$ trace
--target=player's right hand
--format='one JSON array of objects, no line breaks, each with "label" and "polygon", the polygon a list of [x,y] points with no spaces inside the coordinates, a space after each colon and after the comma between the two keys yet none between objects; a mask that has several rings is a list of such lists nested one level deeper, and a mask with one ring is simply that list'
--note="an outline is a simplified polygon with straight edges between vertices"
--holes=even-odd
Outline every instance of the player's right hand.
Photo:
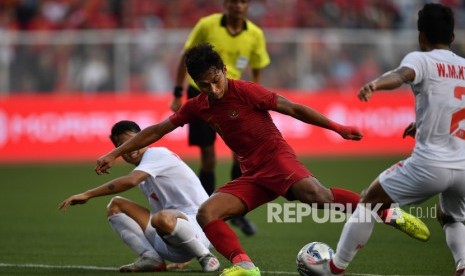
[{"label": "player's right hand", "polygon": [[116,158],[111,155],[111,153],[109,153],[97,159],[96,163],[95,172],[99,175],[105,174],[109,174],[109,170],[113,165],[116,159]]},{"label": "player's right hand", "polygon": [[363,138],[363,134],[361,130],[360,131],[357,127],[349,126],[343,126],[339,133],[344,139],[353,140],[360,140]]},{"label": "player's right hand", "polygon": [[180,108],[182,104],[182,98],[180,97],[175,97],[172,101],[170,105],[170,109],[174,112],[177,112]]}]

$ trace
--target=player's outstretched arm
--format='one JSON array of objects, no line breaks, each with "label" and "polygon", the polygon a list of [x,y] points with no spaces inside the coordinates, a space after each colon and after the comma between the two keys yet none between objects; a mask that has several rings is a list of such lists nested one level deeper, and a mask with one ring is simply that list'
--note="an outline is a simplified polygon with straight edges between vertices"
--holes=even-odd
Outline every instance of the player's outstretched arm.
[{"label": "player's outstretched arm", "polygon": [[59,205],[59,209],[65,211],[71,205],[84,204],[91,198],[114,194],[122,192],[130,189],[142,182],[150,176],[146,172],[135,170],[128,175],[114,179],[100,186],[95,188],[79,194],[73,195],[63,201]]},{"label": "player's outstretched arm", "polygon": [[159,140],[166,134],[173,131],[176,127],[167,119],[162,122],[158,124],[150,126],[144,129],[135,136],[130,139],[123,144],[116,148],[111,151],[105,155],[97,159],[96,164],[95,171],[99,176],[105,173],[109,173],[109,169],[113,166],[116,159],[123,154],[131,152],[140,149],[149,145]]},{"label": "player's outstretched arm", "polygon": [[364,85],[360,90],[358,94],[358,98],[362,101],[368,101],[371,97],[375,91],[382,90],[390,90],[395,89],[399,87],[403,84],[413,81],[415,77],[415,72],[413,69],[406,67],[401,67],[394,70],[385,73],[379,77],[372,81]]},{"label": "player's outstretched arm", "polygon": [[297,119],[306,123],[318,126],[324,128],[332,130],[336,132],[341,135],[344,139],[357,140],[362,139],[363,135],[361,131],[355,127],[341,125],[337,123],[332,121],[328,118],[322,114],[315,110],[307,106],[289,101],[289,100],[281,96],[278,96],[277,105],[276,111],[293,117]]}]

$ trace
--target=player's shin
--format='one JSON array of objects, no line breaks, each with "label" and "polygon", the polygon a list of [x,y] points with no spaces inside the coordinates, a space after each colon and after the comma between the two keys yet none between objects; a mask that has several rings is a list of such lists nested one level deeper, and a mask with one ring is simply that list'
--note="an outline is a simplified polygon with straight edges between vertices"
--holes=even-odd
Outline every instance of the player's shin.
[{"label": "player's shin", "polygon": [[372,212],[363,205],[358,205],[348,222],[345,224],[338,243],[336,253],[332,261],[335,267],[342,270],[345,270],[349,264],[354,258],[358,250],[363,247],[371,236],[376,220]]},{"label": "player's shin", "polygon": [[194,255],[195,255],[202,267],[203,271],[208,272],[215,271],[219,269],[220,264],[218,260],[214,255],[210,253],[209,249],[199,240],[194,230],[192,225],[186,220],[177,217],[176,225],[173,231],[169,234],[162,237],[168,243],[173,246],[182,248]]},{"label": "player's shin", "polygon": [[330,188],[331,191],[333,195],[334,200],[332,201],[335,203],[342,204],[346,206],[345,210],[354,210],[356,207],[360,199],[360,195],[352,191],[340,188]]},{"label": "player's shin", "polygon": [[458,270],[465,268],[465,225],[461,222],[454,222],[445,224],[443,228],[444,228],[446,239],[447,244],[452,254]]},{"label": "player's shin", "polygon": [[115,231],[128,246],[136,253],[140,256],[145,255],[157,261],[162,262],[162,258],[157,254],[153,247],[147,239],[142,230],[140,226],[130,217],[123,213],[118,213],[108,217],[108,220],[111,226]]},{"label": "player's shin", "polygon": [[237,236],[231,228],[222,220],[214,220],[207,224],[203,229],[206,235],[212,244],[218,252],[233,263],[240,265],[253,266],[253,264],[248,256],[239,243]]},{"label": "player's shin", "polygon": [[177,222],[173,232],[168,235],[164,235],[163,238],[166,242],[173,246],[178,247],[182,247],[188,250],[197,257],[199,257],[209,253],[209,251],[196,237],[195,232],[191,224],[185,219],[177,218]]}]

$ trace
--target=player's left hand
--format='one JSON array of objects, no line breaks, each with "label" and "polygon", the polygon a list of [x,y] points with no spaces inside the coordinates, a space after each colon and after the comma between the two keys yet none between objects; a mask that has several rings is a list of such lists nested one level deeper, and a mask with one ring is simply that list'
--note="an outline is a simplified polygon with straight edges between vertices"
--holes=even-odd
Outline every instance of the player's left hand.
[{"label": "player's left hand", "polygon": [[339,132],[339,133],[344,139],[351,140],[360,140],[363,138],[363,134],[362,131],[355,127],[351,126],[344,126]]},{"label": "player's left hand", "polygon": [[96,163],[95,172],[99,175],[105,174],[109,174],[109,170],[113,165],[116,159],[111,153],[109,153],[97,159]]},{"label": "player's left hand", "polygon": [[375,84],[372,82],[365,84],[360,90],[358,94],[358,98],[362,101],[363,101],[367,102],[371,97],[376,89]]},{"label": "player's left hand", "polygon": [[59,204],[59,210],[66,211],[69,206],[72,205],[81,204],[85,204],[88,200],[89,199],[87,195],[83,194],[76,194],[78,195],[74,195],[68,198]]}]

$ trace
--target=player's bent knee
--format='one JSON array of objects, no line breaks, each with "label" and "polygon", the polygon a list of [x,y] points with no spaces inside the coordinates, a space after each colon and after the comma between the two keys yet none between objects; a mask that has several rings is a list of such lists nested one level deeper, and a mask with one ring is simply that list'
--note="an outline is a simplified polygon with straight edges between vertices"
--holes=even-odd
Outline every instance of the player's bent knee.
[{"label": "player's bent knee", "polygon": [[211,220],[211,216],[208,215],[208,210],[207,210],[201,206],[198,211],[196,217],[196,219],[198,223],[201,227],[203,227],[208,224]]},{"label": "player's bent knee", "polygon": [[326,203],[332,203],[332,194],[330,189],[326,188],[317,182],[310,182],[306,181],[298,184],[292,187],[294,197],[302,202],[310,204],[317,204],[320,208]]},{"label": "player's bent knee", "polygon": [[200,226],[203,227],[212,221],[219,219],[220,219],[211,207],[203,204],[199,209],[196,216],[196,219]]},{"label": "player's bent knee", "polygon": [[177,217],[173,215],[173,214],[169,212],[160,211],[154,215],[151,220],[151,223],[153,227],[157,230],[157,232],[165,234],[170,234],[174,229],[176,225],[177,219]]},{"label": "player's bent knee", "polygon": [[114,196],[110,201],[107,206],[107,216],[110,216],[119,213],[121,213],[121,205],[124,200],[125,202],[125,199],[119,196]]},{"label": "player's bent knee", "polygon": [[374,204],[381,203],[383,204],[383,208],[390,208],[390,204],[394,203],[393,202],[391,198],[385,191],[377,179],[375,182],[371,184],[369,188],[363,191],[360,198],[360,203],[365,203]]},{"label": "player's bent knee", "polygon": [[311,190],[305,191],[302,196],[303,196],[303,202],[310,204],[314,204],[315,203],[320,207],[324,205],[326,203],[331,203],[329,195],[330,191],[325,189],[321,189],[316,190]]},{"label": "player's bent knee", "polygon": [[320,187],[316,195],[314,195],[314,202],[318,204],[319,207],[324,207],[324,204],[331,203],[333,203],[333,195],[330,189],[324,188],[325,187]]}]

